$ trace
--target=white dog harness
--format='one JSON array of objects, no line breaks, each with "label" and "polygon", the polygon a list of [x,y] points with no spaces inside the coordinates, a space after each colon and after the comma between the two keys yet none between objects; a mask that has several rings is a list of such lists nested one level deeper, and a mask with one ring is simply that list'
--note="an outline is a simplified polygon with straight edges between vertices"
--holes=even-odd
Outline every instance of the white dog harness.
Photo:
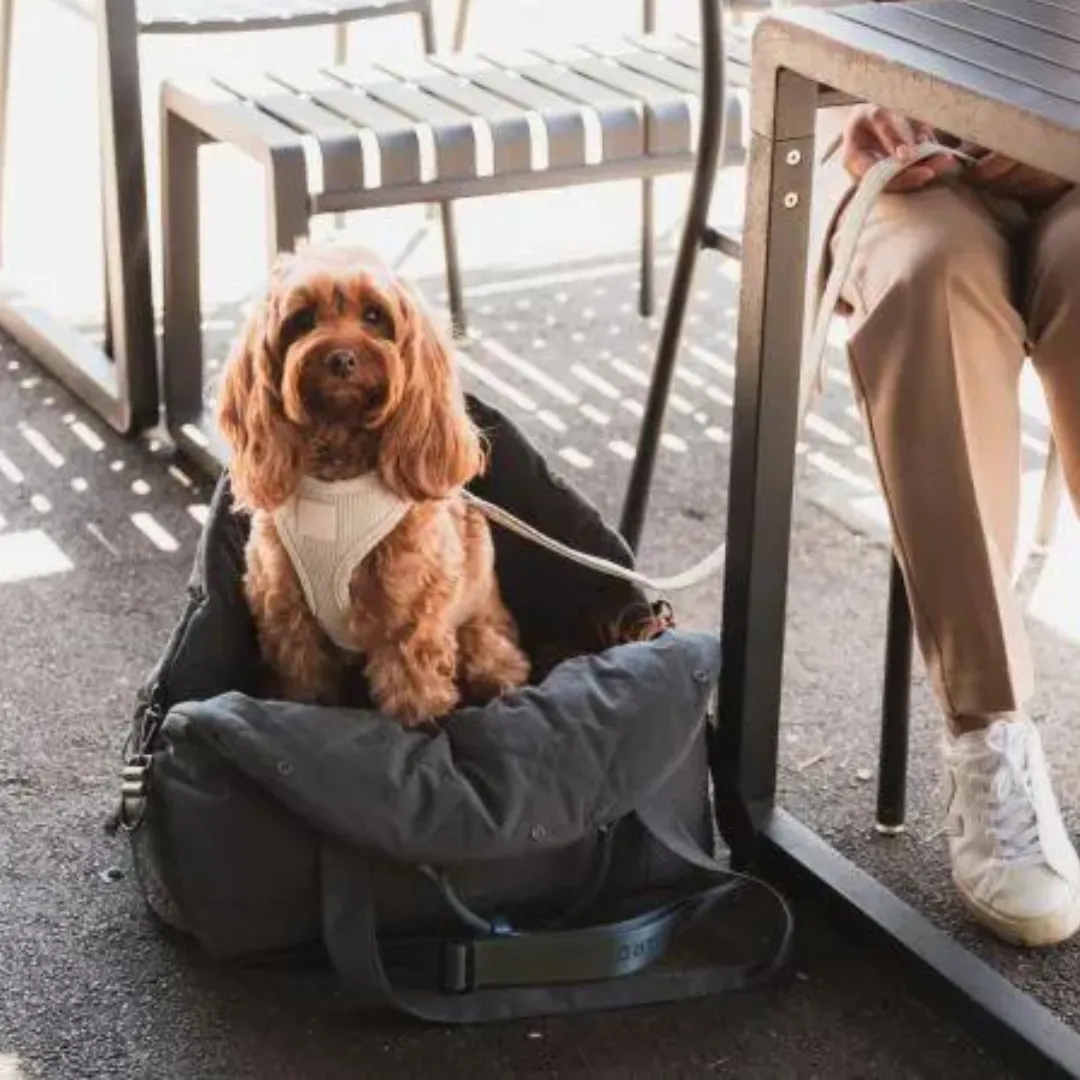
[{"label": "white dog harness", "polygon": [[275,525],[301,584],[309,607],[328,636],[343,649],[357,650],[348,630],[347,614],[350,606],[349,584],[353,572],[363,559],[397,527],[412,506],[411,502],[394,494],[382,482],[374,471],[352,479],[330,482],[304,476],[292,497],[273,512]]}]

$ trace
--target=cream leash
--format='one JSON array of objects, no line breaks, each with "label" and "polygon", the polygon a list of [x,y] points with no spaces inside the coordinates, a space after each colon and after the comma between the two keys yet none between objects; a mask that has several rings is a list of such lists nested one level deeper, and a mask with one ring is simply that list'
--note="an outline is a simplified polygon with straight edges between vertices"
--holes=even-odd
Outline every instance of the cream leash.
[{"label": "cream leash", "polygon": [[[826,361],[825,350],[829,325],[854,258],[859,238],[873,204],[891,181],[908,167],[930,157],[945,153],[967,161],[973,160],[957,150],[931,142],[918,145],[908,160],[903,163],[892,157],[881,160],[864,175],[849,205],[844,225],[837,234],[833,263],[816,316],[814,326],[802,355],[798,427],[801,431],[814,392],[823,389]],[[462,496],[495,523],[567,559],[604,574],[625,580],[653,592],[666,593],[690,588],[723,570],[727,544],[721,544],[688,570],[669,577],[653,578],[603,558],[578,551],[548,536],[508,512],[466,490]]]}]

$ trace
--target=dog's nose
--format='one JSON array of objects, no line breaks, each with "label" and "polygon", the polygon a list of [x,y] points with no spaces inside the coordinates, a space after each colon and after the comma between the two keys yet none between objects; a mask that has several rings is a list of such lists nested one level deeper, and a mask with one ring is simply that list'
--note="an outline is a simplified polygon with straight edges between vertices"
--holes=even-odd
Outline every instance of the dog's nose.
[{"label": "dog's nose", "polygon": [[337,350],[330,353],[326,359],[326,365],[335,377],[344,377],[352,373],[356,366],[356,357],[352,352],[345,350]]}]

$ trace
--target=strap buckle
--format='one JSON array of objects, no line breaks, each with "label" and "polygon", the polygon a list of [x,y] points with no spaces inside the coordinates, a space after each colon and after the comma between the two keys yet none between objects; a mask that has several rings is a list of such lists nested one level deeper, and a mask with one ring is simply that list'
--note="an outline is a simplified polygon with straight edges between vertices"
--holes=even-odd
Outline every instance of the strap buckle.
[{"label": "strap buckle", "polygon": [[117,828],[129,833],[135,831],[141,824],[145,816],[147,801],[151,783],[151,766],[152,760],[149,754],[137,754],[128,757],[121,771],[121,791],[119,805],[115,820]]}]

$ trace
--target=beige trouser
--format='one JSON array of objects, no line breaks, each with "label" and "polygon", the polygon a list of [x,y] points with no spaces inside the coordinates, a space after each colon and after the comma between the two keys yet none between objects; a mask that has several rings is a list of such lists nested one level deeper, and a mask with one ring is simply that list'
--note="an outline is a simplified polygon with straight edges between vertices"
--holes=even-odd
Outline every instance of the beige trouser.
[{"label": "beige trouser", "polygon": [[873,444],[912,607],[918,640],[935,688],[948,716],[975,715],[1019,709],[1033,688],[1032,660],[1021,609],[1010,580],[1017,539],[1021,467],[1019,375],[1029,354],[1044,384],[1068,488],[1080,510],[1080,187],[1038,218],[1008,225],[1002,206],[960,187],[939,187],[917,194],[882,196],[864,230],[843,300],[853,309],[849,347],[853,379]]}]

